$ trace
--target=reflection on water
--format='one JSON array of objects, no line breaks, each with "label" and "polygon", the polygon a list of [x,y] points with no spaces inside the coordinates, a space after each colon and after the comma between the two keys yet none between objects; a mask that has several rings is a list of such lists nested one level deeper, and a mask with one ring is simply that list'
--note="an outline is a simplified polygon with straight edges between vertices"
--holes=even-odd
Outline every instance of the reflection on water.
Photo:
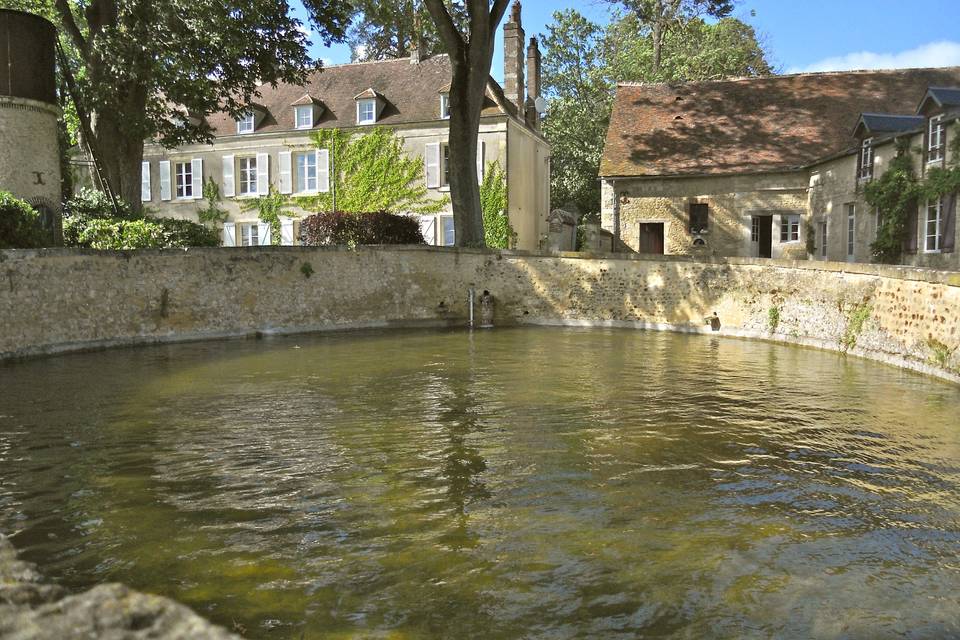
[{"label": "reflection on water", "polygon": [[73,589],[113,580],[178,598],[222,625],[242,624],[250,637],[277,638],[542,638],[670,636],[677,637],[946,637],[960,635],[960,391],[930,379],[829,353],[715,338],[637,332],[518,329],[483,332],[361,333],[122,350],[0,365],[0,525],[31,560]]}]

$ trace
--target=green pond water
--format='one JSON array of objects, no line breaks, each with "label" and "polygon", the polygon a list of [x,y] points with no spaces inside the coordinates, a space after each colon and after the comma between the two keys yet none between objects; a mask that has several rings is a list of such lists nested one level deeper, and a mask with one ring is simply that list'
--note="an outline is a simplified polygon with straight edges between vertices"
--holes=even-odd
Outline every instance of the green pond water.
[{"label": "green pond water", "polygon": [[365,332],[115,350],[0,365],[0,527],[29,560],[73,591],[111,580],[176,598],[205,616],[252,638],[944,638],[960,636],[960,390],[932,379],[838,354],[721,338],[639,332],[527,328],[475,332]]}]

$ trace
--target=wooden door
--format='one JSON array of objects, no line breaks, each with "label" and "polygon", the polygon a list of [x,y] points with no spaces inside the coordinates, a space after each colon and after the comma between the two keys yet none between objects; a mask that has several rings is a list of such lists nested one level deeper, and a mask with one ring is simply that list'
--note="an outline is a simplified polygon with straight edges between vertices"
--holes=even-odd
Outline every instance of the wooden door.
[{"label": "wooden door", "polygon": [[764,258],[772,258],[772,239],[773,215],[766,216],[758,216],[759,230],[758,240],[759,246],[759,257]]},{"label": "wooden door", "polygon": [[649,254],[664,255],[664,223],[639,223],[639,235],[638,252],[642,254]]}]

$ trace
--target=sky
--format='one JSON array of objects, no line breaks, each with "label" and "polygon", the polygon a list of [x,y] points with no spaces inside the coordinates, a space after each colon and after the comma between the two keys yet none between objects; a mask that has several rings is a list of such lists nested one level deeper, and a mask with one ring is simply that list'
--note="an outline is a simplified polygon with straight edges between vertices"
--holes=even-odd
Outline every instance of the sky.
[{"label": "sky", "polygon": [[[755,27],[766,47],[770,60],[780,73],[860,69],[960,65],[960,2],[956,0],[740,0],[734,15]],[[602,23],[607,20],[609,4],[600,0],[524,0],[523,5],[523,25],[528,37],[545,31],[554,11],[574,8],[593,21]],[[325,48],[316,36],[311,54],[327,64],[350,62],[350,52],[346,44]],[[502,29],[492,68],[492,75],[502,82]],[[304,16],[301,6],[296,13]]]}]

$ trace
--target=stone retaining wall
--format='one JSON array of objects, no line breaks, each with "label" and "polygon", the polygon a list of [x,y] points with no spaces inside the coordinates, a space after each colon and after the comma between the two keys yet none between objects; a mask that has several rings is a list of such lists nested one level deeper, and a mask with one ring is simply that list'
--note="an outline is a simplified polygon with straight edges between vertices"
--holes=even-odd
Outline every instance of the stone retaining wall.
[{"label": "stone retaining wall", "polygon": [[497,324],[525,323],[632,327],[709,333],[705,320],[715,312],[721,321],[721,335],[767,339],[839,350],[904,366],[960,382],[960,273],[896,267],[729,258],[697,262],[685,257],[645,258],[628,255],[590,258],[580,254],[536,255],[522,253],[419,247],[359,248],[266,247],[239,249],[194,249],[183,251],[98,252],[76,250],[0,251],[0,359],[120,345],[247,335],[368,327],[466,325],[468,288],[487,289],[497,298]]}]

